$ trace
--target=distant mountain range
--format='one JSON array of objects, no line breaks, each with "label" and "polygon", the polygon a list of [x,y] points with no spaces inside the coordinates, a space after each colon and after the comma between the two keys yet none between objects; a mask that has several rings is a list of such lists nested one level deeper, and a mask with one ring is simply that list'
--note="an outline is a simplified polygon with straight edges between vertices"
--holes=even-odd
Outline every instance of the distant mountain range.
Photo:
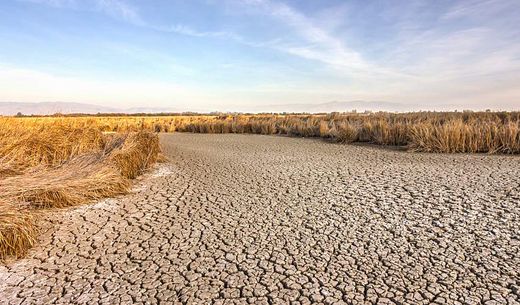
[{"label": "distant mountain range", "polygon": [[[191,109],[187,107],[146,107],[120,108],[82,103],[54,102],[40,102],[36,103],[14,102],[0,102],[0,115],[15,115],[19,113],[26,115],[50,115],[58,113],[66,114],[77,113],[89,114],[106,113],[170,113],[175,112],[202,111],[195,109]],[[263,112],[274,112],[278,113],[285,112],[307,113],[338,112],[345,112],[354,110],[361,111],[389,111],[400,112],[426,110],[434,110],[429,107],[388,102],[368,101],[351,101],[347,102],[332,102],[317,104],[289,104],[257,106],[239,106],[221,109],[213,109],[214,111],[229,112],[250,112],[254,113]],[[436,106],[435,110],[454,110],[453,106]]]},{"label": "distant mountain range", "polygon": [[25,115],[50,115],[58,113],[66,114],[77,113],[89,114],[106,113],[150,113],[171,112],[175,112],[175,109],[163,107],[163,108],[144,107],[128,108],[119,108],[102,106],[90,104],[82,103],[54,102],[24,103],[22,102],[0,102],[0,115],[16,115],[17,113],[21,113]]}]

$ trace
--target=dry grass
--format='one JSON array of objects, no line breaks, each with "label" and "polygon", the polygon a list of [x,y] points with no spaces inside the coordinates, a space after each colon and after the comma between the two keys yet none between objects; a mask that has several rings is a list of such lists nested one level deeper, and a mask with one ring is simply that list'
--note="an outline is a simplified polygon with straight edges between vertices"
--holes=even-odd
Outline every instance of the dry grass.
[{"label": "dry grass", "polygon": [[514,122],[510,121],[502,124],[495,122],[487,122],[483,124],[479,122],[466,123],[460,119],[455,119],[442,124],[435,124],[423,123],[412,127],[410,149],[417,151],[451,153],[472,152],[477,153],[481,152],[496,153],[516,154],[520,153],[520,125],[518,121]]},{"label": "dry grass", "polygon": [[[392,113],[379,112],[377,113],[339,113],[308,115],[304,114],[283,115],[277,114],[236,115],[158,116],[135,117],[131,116],[119,117],[77,117],[57,118],[51,117],[37,118],[12,118],[8,120],[17,120],[18,124],[29,126],[36,124],[50,125],[55,124],[64,125],[70,128],[83,129],[95,126],[98,131],[127,133],[142,130],[157,132],[230,133],[275,134],[284,134],[293,136],[329,138],[343,143],[367,142],[379,145],[393,145],[406,147],[413,151],[432,152],[442,152],[520,154],[520,112],[440,112]],[[90,148],[82,146],[82,151]]]},{"label": "dry grass", "polygon": [[158,161],[160,151],[159,146],[159,140],[157,135],[147,132],[142,131],[140,132],[127,135],[122,146],[113,151],[110,156],[111,161],[115,164],[121,175],[126,178],[133,179],[139,175],[151,165]]},{"label": "dry grass", "polygon": [[56,169],[39,169],[22,175],[10,177],[2,180],[0,187],[0,198],[8,198],[23,202],[28,202],[33,207],[63,207],[77,205],[92,201],[127,193],[129,187],[129,183],[125,177],[122,177],[116,169],[100,163],[99,164],[87,165],[76,164],[64,165]]},{"label": "dry grass", "polygon": [[43,125],[36,125],[30,128],[22,129],[14,124],[8,125],[4,123],[0,136],[0,155],[5,159],[28,167],[42,164],[51,165],[57,165],[78,155],[85,153],[98,151],[104,147],[104,140],[103,135],[99,129],[93,127],[83,128],[76,127],[59,124]]},{"label": "dry grass", "polygon": [[95,121],[89,121],[82,127],[69,120],[34,120],[20,121],[13,119],[0,119],[0,162],[0,259],[10,256],[20,257],[33,245],[36,233],[34,222],[34,210],[44,208],[58,208],[82,204],[127,193],[130,185],[130,180],[142,173],[160,158],[160,152],[158,136],[148,131],[142,131],[123,134],[103,134]]},{"label": "dry grass", "polygon": [[0,258],[11,256],[19,257],[24,255],[29,248],[33,246],[37,232],[33,215],[24,207],[18,204],[9,203],[0,201]]},{"label": "dry grass", "polygon": [[16,175],[18,175],[22,173],[24,169],[24,165],[20,163],[10,160],[6,158],[0,158],[0,178]]},{"label": "dry grass", "polygon": [[471,113],[452,112],[444,113],[427,112],[423,113],[394,114],[390,113],[362,114],[297,115],[253,115],[210,117],[197,117],[179,118],[175,130],[180,131],[202,133],[245,133],[268,134],[285,134],[293,136],[331,138],[342,143],[365,142],[381,145],[404,146],[413,151],[453,153],[479,153],[516,154],[520,153],[520,112],[507,112],[495,113],[491,112]]},{"label": "dry grass", "polygon": [[358,142],[359,140],[359,131],[360,129],[352,123],[351,123],[347,121],[346,122],[342,122],[335,126],[335,129],[333,133],[331,132],[330,136],[336,139],[336,141],[343,143],[349,143]]}]

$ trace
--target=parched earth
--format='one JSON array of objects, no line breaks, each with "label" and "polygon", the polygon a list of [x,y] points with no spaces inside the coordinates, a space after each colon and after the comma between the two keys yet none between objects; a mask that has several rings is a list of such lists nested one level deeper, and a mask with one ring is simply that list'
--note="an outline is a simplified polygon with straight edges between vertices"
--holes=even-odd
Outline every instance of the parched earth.
[{"label": "parched earth", "polygon": [[0,304],[92,303],[199,304],[425,304],[432,303],[479,304],[520,304],[520,156],[420,154],[365,146],[331,144],[320,140],[268,136],[175,134],[162,136],[162,145],[172,162],[139,183],[139,189],[128,196],[53,214],[53,228],[43,235],[39,244],[27,258],[0,268]]}]

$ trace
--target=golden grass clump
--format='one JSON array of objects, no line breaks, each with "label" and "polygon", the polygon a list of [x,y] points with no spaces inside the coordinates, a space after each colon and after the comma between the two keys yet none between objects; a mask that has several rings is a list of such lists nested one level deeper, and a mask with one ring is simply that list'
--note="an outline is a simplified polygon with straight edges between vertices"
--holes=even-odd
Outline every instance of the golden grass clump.
[{"label": "golden grass clump", "polygon": [[151,165],[158,161],[160,151],[159,140],[156,134],[145,131],[142,131],[127,135],[122,146],[112,151],[110,157],[111,160],[119,171],[122,176],[130,179],[134,179]]},{"label": "golden grass clump", "polygon": [[336,126],[334,131],[333,136],[336,140],[337,141],[341,143],[350,143],[357,142],[359,137],[359,128],[354,125],[354,124],[347,122],[342,122]]},{"label": "golden grass clump", "polygon": [[34,245],[37,233],[34,217],[27,209],[18,204],[9,203],[0,201],[0,260],[9,256],[22,257],[28,249]]},{"label": "golden grass clump", "polygon": [[416,125],[411,128],[411,138],[410,149],[416,151],[450,153],[461,153],[465,152],[474,153],[497,153],[516,154],[520,153],[520,121],[503,124],[499,124],[495,122],[488,122],[484,124],[480,122],[465,122],[460,119],[453,119],[441,124],[428,122]]},{"label": "golden grass clump", "polygon": [[21,256],[33,245],[36,232],[34,221],[34,209],[49,208],[59,208],[82,204],[127,193],[130,186],[130,180],[136,177],[162,158],[157,134],[144,130],[122,134],[104,134],[93,120],[84,121],[80,123],[67,120],[56,121],[52,120],[20,121],[0,118],[0,127],[6,127],[0,131],[0,259],[4,259],[8,256]]},{"label": "golden grass clump", "polygon": [[87,128],[80,128],[57,124],[37,126],[21,131],[15,126],[4,129],[0,136],[0,155],[4,158],[25,166],[36,166],[41,164],[52,165],[57,165],[77,155],[88,152],[99,151],[104,145],[104,139],[101,131],[93,127]]},{"label": "golden grass clump", "polygon": [[88,202],[118,195],[124,194],[128,191],[129,183],[126,178],[121,176],[115,168],[106,166],[102,163],[85,166],[73,163],[64,165],[56,169],[39,169],[22,175],[10,177],[3,180],[0,186],[0,198],[5,199],[13,199],[22,202],[28,202],[33,207],[64,207],[82,204]]}]

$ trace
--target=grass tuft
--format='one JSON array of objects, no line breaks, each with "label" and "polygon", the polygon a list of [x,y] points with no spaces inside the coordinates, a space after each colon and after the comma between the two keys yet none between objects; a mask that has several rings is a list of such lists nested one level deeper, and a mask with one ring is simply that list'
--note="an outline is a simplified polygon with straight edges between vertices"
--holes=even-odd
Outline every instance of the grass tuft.
[{"label": "grass tuft", "polygon": [[28,249],[34,245],[37,233],[34,217],[26,208],[19,204],[16,204],[0,201],[0,260],[10,256],[19,257],[24,256]]},{"label": "grass tuft", "polygon": [[159,140],[156,135],[146,131],[141,131],[139,132],[127,135],[127,136],[122,146],[111,153],[110,159],[118,169],[122,176],[133,180],[151,165],[157,162],[160,153]]}]

